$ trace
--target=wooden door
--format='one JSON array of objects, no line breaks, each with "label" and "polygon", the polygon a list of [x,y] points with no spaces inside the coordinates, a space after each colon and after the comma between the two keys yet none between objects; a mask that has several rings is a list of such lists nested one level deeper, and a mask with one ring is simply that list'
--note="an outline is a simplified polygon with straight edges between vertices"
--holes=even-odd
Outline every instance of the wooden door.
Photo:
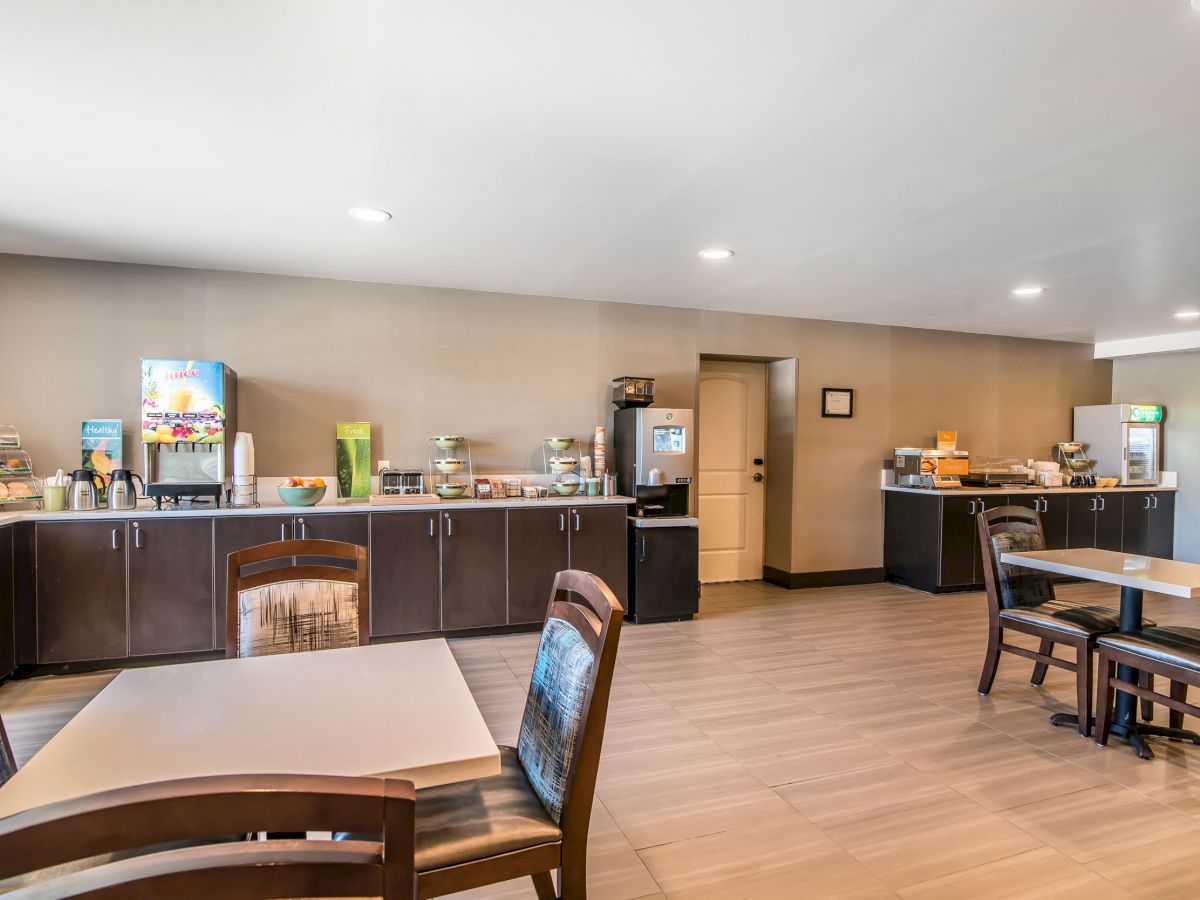
[{"label": "wooden door", "polygon": [[570,508],[570,567],[595,574],[605,582],[621,604],[623,609],[627,610],[629,586],[628,564],[628,506],[615,505],[590,507],[578,506]]},{"label": "wooden door", "polygon": [[1120,552],[1123,544],[1123,495],[1119,493],[1098,494],[1096,520],[1096,548]]},{"label": "wooden door", "polygon": [[1067,549],[1068,544],[1069,514],[1069,506],[1070,496],[1061,494],[1048,494],[1043,496],[1041,506],[1041,515],[1047,550]]},{"label": "wooden door", "polygon": [[1068,549],[1092,548],[1096,546],[1096,520],[1098,505],[1096,494],[1068,494]]},{"label": "wooden door", "polygon": [[504,509],[465,509],[441,512],[442,628],[447,631],[505,625],[507,621],[506,520]]},{"label": "wooden door", "polygon": [[1151,507],[1148,514],[1148,531],[1146,545],[1146,554],[1153,557],[1174,559],[1174,541],[1176,494],[1170,491],[1151,493]]},{"label": "wooden door", "polygon": [[704,360],[700,366],[697,511],[700,519],[699,570],[702,583],[761,579],[763,574],[763,545],[765,494],[768,484],[764,463],[766,418],[766,370],[764,364]]},{"label": "wooden door", "polygon": [[1149,521],[1152,501],[1150,493],[1125,493],[1123,497],[1122,550],[1128,553],[1147,554]]},{"label": "wooden door", "polygon": [[0,527],[0,679],[11,673],[16,668],[15,627],[15,567],[14,560],[13,527]]},{"label": "wooden door", "polygon": [[439,511],[390,511],[370,513],[370,632],[373,637],[441,631],[440,516]]},{"label": "wooden door", "polygon": [[129,593],[128,608],[129,656],[140,656],[213,650],[214,596],[212,519],[164,519],[142,518],[130,522],[128,527]]},{"label": "wooden door", "polygon": [[[213,649],[224,649],[226,640],[227,576],[228,554],[265,543],[292,539],[293,519],[292,515],[238,515],[214,517],[213,526],[214,618],[211,645]],[[243,574],[250,574],[288,564],[291,560],[276,564],[263,564],[245,567]]]},{"label": "wooden door", "polygon": [[508,510],[508,624],[540,623],[544,619],[555,575],[559,571],[570,567],[568,527],[569,510],[564,507],[551,508],[516,508]]},{"label": "wooden door", "polygon": [[979,553],[977,528],[975,516],[979,505],[975,498],[945,495],[942,499],[942,516],[940,542],[940,564],[938,582],[938,587],[957,587],[977,583],[975,577],[976,563]]},{"label": "wooden door", "polygon": [[36,554],[37,662],[44,663],[124,658],[127,654],[126,613],[126,530],[124,520],[109,521],[37,523],[35,536]]}]

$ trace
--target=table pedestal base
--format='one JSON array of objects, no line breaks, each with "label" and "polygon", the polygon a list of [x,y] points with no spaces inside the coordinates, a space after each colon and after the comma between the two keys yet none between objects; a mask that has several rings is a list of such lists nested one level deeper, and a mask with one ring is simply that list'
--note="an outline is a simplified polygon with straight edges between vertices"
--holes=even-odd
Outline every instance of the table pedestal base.
[{"label": "table pedestal base", "polygon": [[[1200,746],[1200,734],[1189,730],[1138,723],[1131,726],[1114,723],[1110,728],[1110,737],[1116,737],[1126,740],[1137,756],[1142,759],[1152,759],[1155,755],[1145,738],[1149,737],[1164,737],[1172,740],[1189,741]],[[1049,721],[1052,726],[1069,726],[1075,730],[1079,724],[1077,714],[1057,713],[1051,716]],[[1092,723],[1094,729],[1095,723],[1094,717]]]}]

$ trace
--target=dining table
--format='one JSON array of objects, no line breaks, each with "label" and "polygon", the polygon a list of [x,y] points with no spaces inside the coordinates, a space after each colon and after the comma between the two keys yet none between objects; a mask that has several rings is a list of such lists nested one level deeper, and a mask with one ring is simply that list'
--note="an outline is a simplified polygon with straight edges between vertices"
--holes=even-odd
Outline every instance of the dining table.
[{"label": "dining table", "polygon": [[500,753],[446,641],[441,638],[256,657],[214,660],[122,670],[0,789],[0,818],[45,804],[115,788],[184,777],[233,774],[318,774],[407,778],[420,788],[500,774]]},{"label": "dining table", "polygon": [[[1119,632],[1131,632],[1140,629],[1143,617],[1144,595],[1145,591],[1189,599],[1200,599],[1200,564],[1094,548],[1082,548],[1002,553],[1000,562],[1065,576],[1120,586]],[[1157,736],[1200,744],[1200,733],[1137,722],[1137,700],[1133,695],[1117,691],[1111,733],[1125,739],[1140,759],[1152,759],[1154,754],[1145,738]],[[1078,725],[1078,715],[1057,712],[1050,717],[1053,725]],[[1133,684],[1137,684],[1138,676],[1133,666],[1117,665],[1118,678]]]}]

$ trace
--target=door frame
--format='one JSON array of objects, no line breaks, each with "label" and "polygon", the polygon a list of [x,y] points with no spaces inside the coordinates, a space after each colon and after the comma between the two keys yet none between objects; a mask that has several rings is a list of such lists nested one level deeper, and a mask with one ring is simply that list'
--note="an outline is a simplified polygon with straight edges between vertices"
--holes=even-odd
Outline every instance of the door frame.
[{"label": "door frame", "polygon": [[[693,407],[698,449],[700,430],[704,427],[700,406],[701,363],[709,361],[759,363],[765,366],[767,381],[765,447],[766,475],[771,485],[764,498],[763,547],[763,580],[777,580],[790,574],[793,525],[794,483],[798,373],[797,359],[790,357],[698,353],[696,363]],[[698,486],[692,501],[694,510],[698,502]],[[696,469],[699,475],[699,460],[697,454]]]}]

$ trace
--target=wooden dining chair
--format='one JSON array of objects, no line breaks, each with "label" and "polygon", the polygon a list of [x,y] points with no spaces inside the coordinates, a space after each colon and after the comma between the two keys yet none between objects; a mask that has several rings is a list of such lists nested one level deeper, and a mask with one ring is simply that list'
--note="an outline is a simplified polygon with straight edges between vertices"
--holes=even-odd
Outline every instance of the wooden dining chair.
[{"label": "wooden dining chair", "polygon": [[586,896],[586,861],[588,829],[623,611],[610,589],[597,576],[577,570],[560,571],[554,581],[516,748],[500,746],[501,774],[492,777],[418,790],[415,847],[419,898],[437,897],[529,875],[539,899],[583,900]]},{"label": "wooden dining chair", "polygon": [[[190,778],[121,788],[46,805],[0,819],[0,889],[6,899],[99,897],[135,900],[225,898],[375,897],[399,900],[416,898],[413,845],[415,799],[412,782],[394,779],[301,775],[230,775]],[[346,828],[378,835],[374,841],[335,842],[330,840],[230,841],[227,836],[260,831],[334,830]]]},{"label": "wooden dining chair", "polygon": [[[1031,684],[1041,686],[1050,665],[1075,673],[1079,733],[1085,736],[1091,733],[1093,668],[1092,655],[1097,637],[1118,630],[1119,611],[1108,607],[1083,604],[1057,598],[1052,584],[1045,572],[999,562],[1003,553],[1038,551],[1046,549],[1040,516],[1029,507],[1007,506],[979,513],[977,520],[989,610],[988,645],[978,688],[980,694],[988,695],[993,684],[1002,651],[1034,660]],[[1035,651],[1004,641],[1006,629],[1040,638],[1039,650]],[[1057,643],[1073,648],[1073,660],[1052,655]]]},{"label": "wooden dining chair", "polygon": [[[1200,717],[1200,708],[1187,702],[1188,686],[1200,686],[1200,629],[1180,626],[1145,627],[1136,632],[1120,632],[1101,636],[1097,642],[1099,672],[1096,744],[1106,745],[1113,720],[1116,690],[1133,695],[1145,704],[1161,703],[1169,709],[1169,727],[1142,729],[1147,733],[1200,743],[1193,732],[1182,731],[1184,714]],[[1127,665],[1138,671],[1138,684],[1134,685],[1116,676],[1116,665]],[[1154,675],[1166,676],[1170,682],[1169,695],[1154,690]],[[1143,707],[1143,718],[1150,718]]]},{"label": "wooden dining chair", "polygon": [[[368,643],[369,615],[367,548],[351,543],[315,539],[279,541],[239,550],[228,555],[226,638],[226,657],[235,658],[354,646]],[[277,566],[281,560],[287,564],[262,571],[264,564]],[[327,564],[326,560],[343,561],[349,565]]]},{"label": "wooden dining chair", "polygon": [[15,758],[7,734],[2,717],[0,717],[0,786],[4,785],[15,773],[17,768]]}]

